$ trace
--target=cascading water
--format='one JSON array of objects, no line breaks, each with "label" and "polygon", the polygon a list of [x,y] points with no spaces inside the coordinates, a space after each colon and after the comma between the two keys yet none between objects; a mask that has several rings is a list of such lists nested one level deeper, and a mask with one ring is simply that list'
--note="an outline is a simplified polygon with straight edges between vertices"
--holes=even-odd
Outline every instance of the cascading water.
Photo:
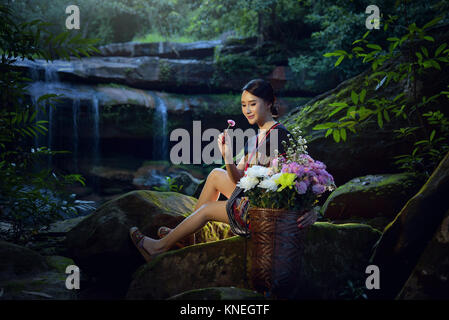
[{"label": "cascading water", "polygon": [[155,147],[160,145],[159,153],[156,153],[157,160],[166,160],[167,158],[168,147],[167,136],[167,108],[165,103],[163,99],[155,94],[156,100],[156,104],[154,120],[155,127],[161,128],[157,135],[156,133],[153,143]]},{"label": "cascading water", "polygon": [[80,100],[78,99],[74,99],[76,100],[73,100],[72,108],[73,122],[73,139],[72,137],[73,145],[73,164],[75,172],[76,174],[79,170],[78,169],[78,153],[79,143],[78,124],[79,118]]},{"label": "cascading water", "polygon": [[[99,165],[100,156],[100,152],[99,147],[100,141],[99,120],[100,122],[99,115],[99,102],[98,98],[95,94],[92,99],[92,106],[93,130],[93,139],[92,162],[92,168]],[[98,191],[98,179],[94,177],[93,186],[94,190]]]}]

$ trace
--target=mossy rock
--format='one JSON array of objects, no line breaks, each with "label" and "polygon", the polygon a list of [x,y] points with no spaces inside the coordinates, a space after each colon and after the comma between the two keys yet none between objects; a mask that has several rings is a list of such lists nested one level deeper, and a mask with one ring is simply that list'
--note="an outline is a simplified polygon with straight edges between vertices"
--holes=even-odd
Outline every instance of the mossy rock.
[{"label": "mossy rock", "polygon": [[400,173],[396,174],[369,175],[352,179],[332,192],[322,207],[321,212],[326,218],[333,219],[346,219],[356,217],[368,218],[383,217],[393,218],[405,204],[419,189],[424,181],[417,176],[410,173]]},{"label": "mossy rock", "polygon": [[[244,238],[236,236],[231,238],[219,241],[191,246],[182,249],[161,254],[152,261],[140,267],[135,273],[127,294],[127,299],[166,299],[186,291],[214,287],[233,287],[251,289],[245,278],[246,273],[245,264],[245,242]],[[382,233],[366,225],[354,224],[334,225],[329,223],[319,222],[309,228],[301,253],[301,263],[298,267],[297,277],[297,289],[292,297],[299,298],[334,299],[339,297],[339,293],[343,291],[348,281],[360,281],[365,275],[365,271],[372,247]],[[251,245],[247,242],[247,257],[251,256]]]},{"label": "mossy rock", "polygon": [[50,271],[31,275],[24,277],[16,278],[0,281],[0,287],[3,288],[3,295],[0,299],[9,300],[76,300],[78,296],[76,290],[68,290],[65,285],[67,275],[60,272]]},{"label": "mossy rock", "polygon": [[49,269],[45,258],[38,253],[25,247],[4,241],[0,241],[0,280],[13,278],[46,271]]},{"label": "mossy rock", "polygon": [[265,298],[263,295],[254,291],[246,289],[233,287],[212,287],[210,288],[205,288],[201,289],[191,290],[178,294],[167,299],[168,300],[264,300]]},{"label": "mossy rock", "polygon": [[[143,263],[143,259],[132,243],[129,237],[129,227],[136,226],[145,234],[153,238],[157,238],[157,231],[160,226],[175,227],[187,216],[193,212],[198,199],[174,192],[161,192],[145,190],[140,190],[127,193],[107,202],[101,206],[93,213],[68,232],[66,237],[67,255],[72,258],[82,271],[97,278],[106,280],[114,278],[117,284],[114,288],[125,290],[128,286],[133,272]],[[214,222],[208,224],[196,234],[197,242],[216,241],[230,236],[229,226]]]},{"label": "mossy rock", "polygon": [[[419,271],[431,261],[435,261],[435,266],[431,266],[431,269],[440,271],[431,273],[436,274],[440,273],[444,277],[447,260],[442,260],[447,249],[445,243],[449,242],[447,213],[449,209],[448,195],[449,185],[449,153],[447,153],[436,169],[422,187],[406,204],[391,223],[387,226],[378,242],[369,263],[377,265],[380,269],[382,274],[380,281],[380,289],[371,293],[372,298],[394,299],[400,292],[410,275],[416,271],[413,277],[421,277]],[[429,283],[425,284],[430,291],[434,285],[436,297],[439,293],[437,289],[441,285],[447,286],[447,280],[433,282],[434,284]],[[433,247],[426,249],[439,228],[443,228],[439,235],[443,242],[434,242]],[[419,262],[424,257],[430,259]],[[433,279],[430,275],[425,281]]]},{"label": "mossy rock", "polygon": [[46,261],[49,267],[54,270],[62,274],[65,274],[67,266],[71,265],[75,265],[74,261],[71,259],[66,257],[60,256],[46,256]]}]

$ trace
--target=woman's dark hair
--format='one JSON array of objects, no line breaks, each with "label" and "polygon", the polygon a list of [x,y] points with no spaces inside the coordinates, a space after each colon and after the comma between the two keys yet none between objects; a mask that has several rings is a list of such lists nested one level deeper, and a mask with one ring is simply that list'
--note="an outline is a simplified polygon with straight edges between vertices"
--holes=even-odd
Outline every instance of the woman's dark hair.
[{"label": "woman's dark hair", "polygon": [[246,90],[255,96],[264,99],[267,103],[271,103],[271,108],[270,110],[273,116],[276,117],[278,116],[278,106],[274,103],[276,102],[276,98],[274,94],[274,90],[271,84],[267,81],[263,79],[254,79],[250,81],[243,87],[242,92]]}]

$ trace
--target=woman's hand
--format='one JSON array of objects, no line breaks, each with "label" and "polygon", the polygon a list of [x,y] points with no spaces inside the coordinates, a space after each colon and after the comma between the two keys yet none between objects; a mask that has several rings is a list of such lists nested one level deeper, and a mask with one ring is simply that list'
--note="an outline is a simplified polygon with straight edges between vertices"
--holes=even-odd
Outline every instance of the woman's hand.
[{"label": "woman's hand", "polygon": [[299,223],[298,226],[300,229],[304,228],[313,224],[317,221],[318,217],[318,214],[316,210],[314,209],[304,213],[303,215],[298,218],[297,222]]},{"label": "woman's hand", "polygon": [[219,134],[217,140],[218,146],[223,158],[225,159],[225,163],[233,163],[232,156],[232,148],[231,139],[227,132],[227,128],[224,132]]}]

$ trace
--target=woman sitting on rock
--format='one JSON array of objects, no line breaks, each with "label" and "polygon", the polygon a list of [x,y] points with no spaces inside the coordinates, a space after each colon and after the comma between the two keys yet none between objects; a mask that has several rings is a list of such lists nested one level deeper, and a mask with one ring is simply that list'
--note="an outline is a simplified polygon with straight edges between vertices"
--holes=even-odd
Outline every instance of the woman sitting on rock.
[{"label": "woman sitting on rock", "polygon": [[[161,227],[158,232],[161,239],[153,239],[144,235],[135,227],[130,228],[130,235],[133,242],[146,260],[149,261],[154,255],[167,251],[179,241],[193,234],[199,230],[209,221],[216,221],[228,223],[235,234],[246,235],[248,226],[243,223],[241,218],[246,215],[248,207],[247,201],[242,201],[242,189],[236,186],[238,182],[244,175],[247,168],[255,164],[269,163],[270,157],[261,155],[258,151],[265,142],[265,150],[270,151],[270,137],[274,137],[272,142],[280,154],[285,153],[282,141],[288,142],[288,131],[284,126],[273,119],[278,113],[274,103],[275,99],[274,91],[270,83],[261,79],[253,79],[242,88],[241,104],[243,113],[251,125],[257,124],[260,133],[245,144],[244,155],[236,166],[233,162],[229,136],[227,130],[219,135],[217,140],[220,151],[226,163],[226,170],[218,168],[212,170],[208,177],[196,204],[195,211],[180,223],[176,228],[172,229],[165,227]],[[298,227],[303,228],[313,224],[317,218],[317,213],[313,210],[307,212],[298,219]],[[217,201],[221,193],[229,199],[224,201]]]}]

